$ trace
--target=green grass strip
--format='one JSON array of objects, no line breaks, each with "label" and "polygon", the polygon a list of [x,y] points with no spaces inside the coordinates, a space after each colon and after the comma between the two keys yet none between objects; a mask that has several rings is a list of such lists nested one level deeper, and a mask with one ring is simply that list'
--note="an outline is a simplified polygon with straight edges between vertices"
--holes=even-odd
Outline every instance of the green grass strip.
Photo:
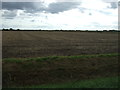
[{"label": "green grass strip", "polygon": [[116,53],[112,53],[114,54],[99,54],[89,55],[85,55],[71,56],[49,56],[43,57],[29,58],[4,58],[3,61],[8,62],[19,62],[17,63],[24,61],[28,61],[32,60],[41,61],[50,60],[54,60],[67,59],[73,59],[86,58],[90,58],[103,57],[109,57],[120,56],[120,54]]},{"label": "green grass strip", "polygon": [[44,85],[36,86],[32,86],[20,87],[23,88],[120,88],[119,83],[119,81],[120,77],[109,77],[105,78],[101,78],[88,80],[73,82],[72,82],[61,84],[54,84]]}]

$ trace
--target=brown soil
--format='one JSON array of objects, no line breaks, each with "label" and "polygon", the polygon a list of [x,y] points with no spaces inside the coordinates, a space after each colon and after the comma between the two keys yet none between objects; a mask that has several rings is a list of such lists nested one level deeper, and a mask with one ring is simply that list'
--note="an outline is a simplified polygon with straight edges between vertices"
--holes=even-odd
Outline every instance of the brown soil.
[{"label": "brown soil", "polygon": [[32,57],[51,56],[68,56],[73,55],[90,54],[113,53],[117,53],[118,51],[118,33],[114,32],[58,32],[36,31],[3,31],[2,36],[2,45],[3,52],[2,50],[3,58],[28,57]]}]

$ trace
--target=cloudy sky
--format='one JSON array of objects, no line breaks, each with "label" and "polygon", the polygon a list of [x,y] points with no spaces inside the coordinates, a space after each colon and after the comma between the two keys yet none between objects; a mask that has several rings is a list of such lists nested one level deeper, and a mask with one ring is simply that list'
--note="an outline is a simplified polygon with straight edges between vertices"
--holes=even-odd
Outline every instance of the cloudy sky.
[{"label": "cloudy sky", "polygon": [[31,0],[31,3],[30,0],[2,0],[1,4],[2,8],[0,11],[1,12],[2,22],[0,28],[13,28],[18,29],[16,28],[23,29],[44,29],[42,30],[49,29],[54,30],[58,29],[58,30],[62,29],[73,30],[99,30],[108,29],[106,30],[113,29],[118,29],[118,1],[116,0]]}]

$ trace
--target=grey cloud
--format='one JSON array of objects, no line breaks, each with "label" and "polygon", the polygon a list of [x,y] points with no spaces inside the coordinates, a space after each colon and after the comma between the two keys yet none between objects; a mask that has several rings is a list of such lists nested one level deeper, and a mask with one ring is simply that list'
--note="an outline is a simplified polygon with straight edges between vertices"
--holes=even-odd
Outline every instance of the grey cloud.
[{"label": "grey cloud", "polygon": [[3,12],[2,17],[5,17],[7,19],[12,19],[17,16],[17,11],[15,10],[11,10],[13,11],[6,10],[8,11],[4,11],[4,14]]},{"label": "grey cloud", "polygon": [[79,7],[77,6],[81,4],[77,2],[58,2],[49,4],[48,7],[44,6],[43,2],[2,2],[2,9],[5,10],[6,10],[2,16],[3,17],[7,19],[12,19],[17,16],[17,10],[24,10],[25,13],[30,13],[32,16],[34,13],[34,16],[36,12],[43,12],[55,14],[57,13],[66,11],[71,9]]},{"label": "grey cloud", "polygon": [[3,2],[2,5],[2,9],[13,10],[22,9],[20,10],[25,10],[26,13],[30,13],[43,12],[43,11],[51,13],[57,13],[72,9],[72,8],[76,8],[79,4],[78,2],[58,2],[49,4],[49,6],[48,7],[44,6],[43,2]]},{"label": "grey cloud", "polygon": [[118,6],[117,7],[117,2],[111,2],[111,7],[112,9],[116,9]]},{"label": "grey cloud", "polygon": [[[17,10],[24,10],[25,13],[33,13],[44,10],[44,9],[40,7],[44,7],[43,6],[41,2],[2,2],[2,9],[5,10],[6,10],[2,16],[6,18],[6,19],[10,19],[14,18],[17,14]],[[35,6],[37,5],[35,4],[39,5],[39,8]]]},{"label": "grey cloud", "polygon": [[90,17],[92,14],[93,13],[89,13]]},{"label": "grey cloud", "polygon": [[[25,10],[26,13],[35,13],[36,12],[46,10],[43,8],[45,8],[42,2],[3,2],[2,5],[2,9],[12,10],[16,10],[20,9],[21,10]],[[37,4],[39,7],[39,8],[36,6]]]},{"label": "grey cloud", "polygon": [[108,5],[108,8],[114,9],[118,8],[118,7],[120,3],[120,1],[116,0],[101,0],[105,3],[109,3],[110,4],[110,8]]},{"label": "grey cloud", "polygon": [[118,3],[118,6],[120,6],[120,0]]},{"label": "grey cloud", "polygon": [[57,13],[69,10],[75,8],[77,8],[78,4],[79,5],[81,4],[77,2],[57,2],[55,3],[51,3],[48,7],[47,11],[51,13]]},{"label": "grey cloud", "polygon": [[30,9],[34,8],[33,3],[31,2],[2,2],[2,9],[12,10],[19,9],[28,9],[26,8]]},{"label": "grey cloud", "polygon": [[31,20],[31,22],[35,22],[35,20]]}]

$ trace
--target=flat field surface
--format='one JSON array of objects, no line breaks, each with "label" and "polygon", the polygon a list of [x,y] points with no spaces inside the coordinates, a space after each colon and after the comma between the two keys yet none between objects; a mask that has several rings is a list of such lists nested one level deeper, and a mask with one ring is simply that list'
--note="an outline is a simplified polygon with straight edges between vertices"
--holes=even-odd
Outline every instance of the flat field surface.
[{"label": "flat field surface", "polygon": [[[73,86],[74,87],[82,87],[86,86],[85,82],[88,86],[89,87],[93,88],[92,87],[92,83],[94,87],[100,87],[102,86],[108,88],[113,87],[117,87],[117,80],[112,78],[103,80],[105,79],[103,78],[109,77],[117,78],[119,73],[118,66],[118,33],[116,32],[58,32],[54,31],[50,32],[46,31],[3,31],[2,34],[2,48],[3,62],[2,60],[3,68],[2,66],[3,72],[3,87],[28,87],[33,86],[33,88],[38,86],[39,87],[52,87],[51,85],[55,85],[57,88],[63,86],[58,86],[67,82],[68,88]],[[97,79],[98,78],[102,78],[98,86],[96,83],[100,80],[97,81],[93,79]],[[84,79],[85,83],[81,84]],[[57,87],[55,84],[59,84]],[[90,87],[88,84],[91,83]],[[89,80],[93,80],[94,81],[89,81]]]},{"label": "flat field surface", "polygon": [[113,53],[117,53],[118,51],[118,33],[116,32],[59,32],[51,31],[53,32],[41,31],[3,31],[2,34],[3,38],[2,39],[2,45],[3,52],[2,50],[3,58],[13,58],[18,57],[22,58],[27,57],[33,57],[50,56],[66,56],[86,54],[98,54]]}]

